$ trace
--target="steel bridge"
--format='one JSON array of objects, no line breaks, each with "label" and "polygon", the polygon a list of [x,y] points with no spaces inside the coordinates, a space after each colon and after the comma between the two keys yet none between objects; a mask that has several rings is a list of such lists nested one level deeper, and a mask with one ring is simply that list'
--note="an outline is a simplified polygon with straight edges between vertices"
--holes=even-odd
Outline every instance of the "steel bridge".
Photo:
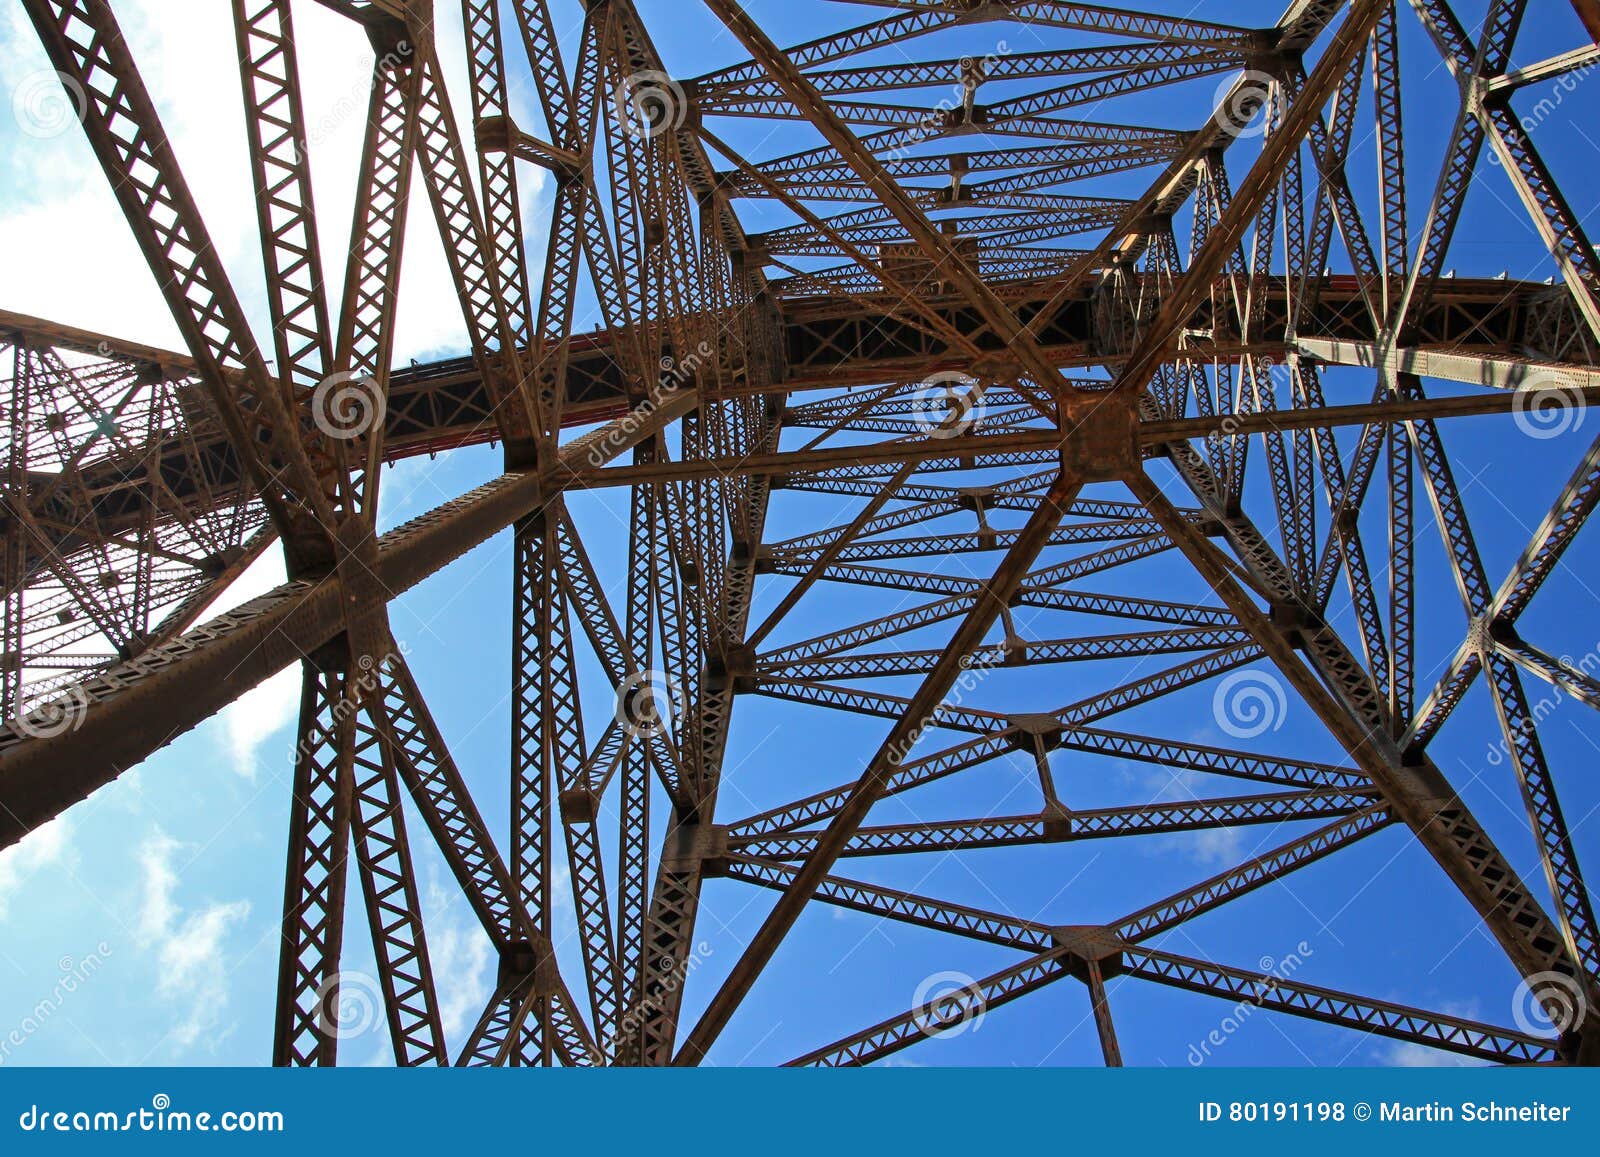
[{"label": "steel bridge", "polygon": [[[270,330],[258,334],[215,247],[110,0],[21,0],[185,343],[174,350],[0,311],[6,405],[0,841],[11,846],[285,667],[302,672],[272,1050],[277,1065],[336,1061],[344,922],[366,918],[396,1064],[659,1065],[714,1061],[724,1028],[762,1010],[748,995],[813,905],[838,908],[1010,952],[1011,963],[836,1040],[796,1038],[793,1064],[867,1064],[1061,980],[1079,985],[1106,1064],[1124,1063],[1108,981],[1121,976],[1494,1063],[1600,1061],[1600,941],[1559,784],[1586,769],[1551,767],[1529,684],[1600,709],[1598,673],[1518,629],[1600,498],[1600,442],[1573,451],[1570,474],[1504,574],[1485,561],[1445,442],[1456,418],[1479,417],[1514,457],[1562,451],[1526,431],[1600,400],[1600,261],[1540,148],[1542,94],[1600,65],[1600,0],[1298,0],[1266,27],[1224,22],[1245,5],[1195,4],[1211,20],[1054,0],[862,0],[816,7],[819,36],[784,48],[735,0],[698,0],[746,58],[694,78],[671,73],[631,0],[462,0],[470,109],[452,109],[431,0],[319,0],[366,31],[373,63],[354,205],[343,275],[323,267],[290,0],[231,0]],[[1369,838],[1418,847],[1431,861],[1416,901],[1469,911],[1551,1030],[1476,1021],[1174,951],[1170,932],[1309,866],[1357,899],[1367,883],[1345,849]],[[507,529],[513,537],[509,823],[490,823],[473,798],[499,771],[458,767],[422,692],[443,674],[412,669],[390,626],[390,603]],[[1271,836],[1237,864],[1163,897],[1119,879],[1092,906],[1124,912],[1103,922],[1022,903],[980,908],[874,881],[872,857],[960,859],[983,879],[994,848],[1025,848],[1050,873],[1065,842],[1211,835],[1256,824]],[[772,767],[729,759],[737,702],[779,699],[821,724],[846,711],[878,721],[873,744],[799,797],[743,817],[730,801],[780,798]],[[499,959],[495,989],[468,1036],[447,1042],[411,842],[435,843]],[[408,215],[438,227],[471,349],[461,358],[402,366],[393,355]],[[1537,277],[1455,276],[1450,254],[1479,170],[1495,165],[1549,255]],[[1519,847],[1502,851],[1430,749],[1480,681],[1508,758],[1480,769],[1520,801]],[[384,463],[487,443],[504,453],[501,476],[393,529],[376,518]],[[1318,761],[1271,749],[1276,730],[1228,729],[1238,748],[1193,741],[1242,672],[1282,697],[1338,754]],[[958,816],[878,805],[1010,757],[1029,767],[1028,803],[996,799]],[[691,959],[715,901],[708,879],[767,894],[758,926],[712,970]],[[591,489],[623,495],[626,566],[610,575],[568,502]],[[1178,793],[1086,808],[1078,782],[1118,761],[1162,769]],[[283,551],[289,581],[220,615],[209,608],[268,549]],[[1401,43],[1433,54],[1406,82],[1442,86],[1452,119],[1403,117]],[[1005,701],[1003,669],[1038,667],[1032,689],[1072,685],[1074,701],[1042,712]],[[1573,35],[1568,51],[1527,62],[1512,52],[1535,7]],[[554,189],[543,254],[526,223],[535,178]],[[1447,650],[1418,626],[1428,597],[1457,618]],[[791,1029],[830,984],[784,993]],[[795,151],[736,146],[754,120]],[[604,713],[578,691],[595,672],[616,699]],[[576,935],[555,932],[568,886]],[[761,786],[728,797],[724,773]]]}]

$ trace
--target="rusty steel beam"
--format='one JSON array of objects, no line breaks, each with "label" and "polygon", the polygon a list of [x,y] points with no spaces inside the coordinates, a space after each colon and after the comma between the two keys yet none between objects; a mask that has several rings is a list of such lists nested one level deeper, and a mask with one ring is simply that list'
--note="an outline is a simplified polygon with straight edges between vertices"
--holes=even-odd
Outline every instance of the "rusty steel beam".
[{"label": "rusty steel beam", "polygon": [[[0,846],[6,846],[107,783],[277,671],[305,658],[343,629],[349,617],[391,600],[551,498],[571,475],[570,467],[547,479],[531,473],[507,474],[377,539],[375,557],[367,603],[349,601],[338,578],[292,581],[86,683],[83,716],[77,727],[42,739],[13,721],[0,734]],[[690,408],[696,402],[692,393],[681,393],[657,406],[648,404],[565,450],[573,461],[589,462],[591,453],[620,454]]]},{"label": "rusty steel beam", "polygon": [[999,616],[1082,482],[1065,472],[1049,490],[946,647],[934,669],[926,677],[843,804],[785,892],[769,914],[674,1059],[676,1065],[701,1060],[749,988],[777,948],[870,809],[886,789],[889,778],[927,728],[933,713],[963,668],[962,664]]}]

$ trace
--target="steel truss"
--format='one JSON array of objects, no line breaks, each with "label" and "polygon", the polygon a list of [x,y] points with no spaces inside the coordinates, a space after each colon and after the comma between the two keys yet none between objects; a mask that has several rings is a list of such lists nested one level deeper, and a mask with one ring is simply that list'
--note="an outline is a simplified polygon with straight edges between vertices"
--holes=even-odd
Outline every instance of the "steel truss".
[{"label": "steel truss", "polygon": [[[1108,981],[1128,977],[1492,1062],[1596,1062],[1600,1003],[1600,933],[1526,679],[1600,707],[1600,681],[1517,626],[1600,499],[1600,440],[1584,454],[1508,574],[1487,569],[1445,444],[1450,420],[1600,399],[1600,261],[1514,103],[1600,60],[1600,44],[1513,68],[1526,0],[1493,0],[1475,29],[1445,0],[1295,0],[1275,27],[1255,28],[1060,1],[863,0],[865,23],[781,50],[736,0],[704,0],[749,59],[697,77],[671,79],[632,0],[586,0],[574,42],[541,0],[463,0],[473,140],[459,139],[426,2],[322,0],[366,29],[374,55],[348,262],[337,302],[324,276],[289,0],[232,0],[273,344],[253,336],[108,0],[23,0],[187,345],[173,353],[20,315],[0,314],[7,366],[0,832],[10,845],[285,666],[303,670],[272,1061],[332,1065],[352,853],[397,1064],[688,1064],[724,1058],[716,1043],[811,904],[831,905],[1011,951],[1013,963],[835,1042],[795,1041],[796,1064],[866,1064],[1067,977],[1079,982],[1105,1064],[1124,1063]],[[1329,877],[1367,839],[1418,844],[1437,864],[1428,888],[1463,898],[1560,1032],[1498,1027],[1173,952],[1160,936],[1316,862]],[[987,910],[839,874],[841,859],[961,855],[981,867],[985,850],[1233,829],[1270,827],[1259,855],[1099,925]],[[513,535],[510,830],[486,824],[388,624],[388,603],[506,529]],[[881,719],[881,740],[823,790],[734,819],[723,791],[735,702],[750,695]],[[1249,670],[1285,692],[1340,752],[1329,762],[1144,733],[1150,703]],[[499,957],[497,985],[468,1039],[445,1042],[410,843],[419,830],[439,848]],[[1429,750],[1482,675],[1544,885],[1525,885]],[[417,368],[392,365],[406,214],[425,200],[449,256],[471,356]],[[1559,284],[1454,279],[1446,263],[1475,171],[1494,158],[1553,256]],[[384,461],[493,440],[505,447],[502,477],[381,534],[376,501]],[[1432,196],[1423,202],[1401,108],[1401,26],[1418,20],[1460,95]],[[1032,768],[1034,807],[894,823],[876,804],[1018,754]],[[709,878],[773,897],[755,933],[707,978],[692,976]],[[1068,772],[1100,756],[1163,768],[1183,797],[1075,807]],[[1419,555],[1437,533],[1464,616],[1455,652],[1427,655],[1417,629]],[[599,574],[567,497],[598,487],[627,490],[626,575]],[[1211,120],[1169,128],[1092,118],[1126,92],[1216,87]],[[1035,665],[1092,689],[1049,711],[1016,711],[972,681]],[[734,117],[803,123],[824,143],[758,160],[729,144]],[[207,622],[206,607],[276,540],[291,581]],[[843,584],[884,613],[803,637],[793,611]],[[531,167],[554,178],[547,251],[530,257],[523,209]],[[369,418],[353,435],[317,420],[329,383],[361,386]],[[940,37],[989,26],[1052,46],[975,58]],[[1174,567],[1203,580],[1205,600],[1137,594]],[[594,669],[618,692],[614,715],[585,710],[578,685]],[[735,209],[745,199],[785,212],[793,223],[749,234]],[[1346,176],[1353,149],[1377,148],[1376,200]],[[1322,379],[1360,375],[1367,398],[1328,402]],[[507,88],[528,78],[537,123],[516,123]],[[575,308],[591,289],[603,325],[589,334]],[[1572,0],[1591,41],[1600,28],[1594,0]],[[554,911],[570,904],[578,932],[558,944]]]}]

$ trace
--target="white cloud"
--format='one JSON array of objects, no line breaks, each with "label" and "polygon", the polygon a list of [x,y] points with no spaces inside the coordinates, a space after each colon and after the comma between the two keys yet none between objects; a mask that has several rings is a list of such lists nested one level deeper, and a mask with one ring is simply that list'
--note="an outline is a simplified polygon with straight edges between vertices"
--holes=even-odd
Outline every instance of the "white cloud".
[{"label": "white cloud", "polygon": [[427,941],[438,997],[445,1038],[450,1041],[462,1041],[473,1026],[491,992],[493,979],[486,972],[491,959],[491,946],[487,936],[459,893],[441,883],[437,872],[430,872],[423,900]]},{"label": "white cloud", "polygon": [[1193,858],[1201,864],[1230,865],[1238,863],[1242,859],[1243,831],[1240,827],[1203,829],[1191,834],[1188,849]]},{"label": "white cloud", "polygon": [[[8,256],[8,275],[0,292],[0,306],[152,344],[176,346],[180,340],[151,274],[85,137],[78,128],[41,140],[6,125],[0,157],[0,247]],[[231,11],[226,4],[191,5],[177,21],[155,0],[131,0],[118,6],[117,17],[210,236],[267,357],[272,353]],[[296,4],[294,10],[299,67],[328,302],[335,316],[339,308],[373,57],[369,41],[356,23],[316,4]],[[412,180],[397,320],[396,361],[465,348],[467,334],[420,170]],[[8,107],[16,85],[50,65],[27,18],[15,6],[0,17],[0,37],[9,49],[0,66],[0,93]],[[441,5],[435,27],[447,88],[463,144],[471,142],[470,107],[458,12]],[[543,179],[535,175],[524,200],[531,205]]]},{"label": "white cloud", "polygon": [[62,863],[69,852],[69,826],[65,817],[58,817],[34,829],[18,842],[0,851],[0,920],[7,916],[11,897],[32,875],[43,869]]},{"label": "white cloud", "polygon": [[232,584],[221,593],[209,609],[208,613],[214,615],[233,609],[281,585],[286,578],[282,554],[276,550],[268,550],[247,567]]},{"label": "white cloud", "polygon": [[1414,1068],[1438,1067],[1442,1068],[1463,1067],[1485,1067],[1488,1062],[1447,1052],[1420,1044],[1408,1042],[1396,1042],[1379,1055],[1380,1063],[1391,1067]]},{"label": "white cloud", "polygon": [[[169,346],[177,345],[177,332],[142,258],[107,191],[79,186],[46,204],[28,205],[9,192],[0,201],[14,207],[0,214],[0,250],[10,255],[4,289],[0,289],[0,305],[21,312],[118,336]],[[86,268],[95,272],[86,279]]]},{"label": "white cloud", "polygon": [[176,917],[176,909],[173,897],[178,880],[171,861],[182,845],[157,827],[142,846],[139,853],[142,893],[137,929],[141,940],[148,942],[159,940],[168,932]]},{"label": "white cloud", "polygon": [[281,745],[285,750],[263,750],[271,739],[296,722],[301,694],[301,670],[298,664],[286,668],[242,696],[223,711],[219,717],[225,735],[233,772],[252,781],[260,768],[288,770],[290,744]]},{"label": "white cloud", "polygon": [[[1158,804],[1194,801],[1201,798],[1190,778],[1172,769],[1119,759],[1116,772],[1131,790],[1130,803]],[[1162,843],[1163,855],[1170,849],[1202,866],[1232,866],[1244,858],[1246,831],[1241,827],[1203,829],[1183,834],[1176,843]]]},{"label": "white cloud", "polygon": [[140,942],[155,953],[158,995],[178,1008],[178,1016],[167,1038],[181,1049],[205,1040],[213,1045],[228,1031],[224,1021],[229,995],[225,940],[232,929],[247,918],[251,909],[248,901],[206,902],[191,912],[180,906],[175,896],[180,882],[175,862],[185,845],[156,827],[140,848],[141,896],[137,927]]},{"label": "white cloud", "polygon": [[[1409,1042],[1394,1042],[1377,1051],[1377,1063],[1393,1067],[1420,1068],[1486,1067],[1490,1062],[1447,1052],[1421,1044]],[[1482,1017],[1476,1000],[1430,1002],[1441,1014],[1469,1021],[1481,1021]]]},{"label": "white cloud", "polygon": [[[264,746],[297,719],[300,693],[300,667],[293,664],[228,705],[210,726],[221,733],[211,732],[227,752],[232,771],[247,779],[255,779],[260,768],[288,770],[287,744],[284,751],[263,751]],[[274,548],[255,561],[220,597],[208,612],[208,617],[238,606],[281,584],[286,579],[281,554]]]}]

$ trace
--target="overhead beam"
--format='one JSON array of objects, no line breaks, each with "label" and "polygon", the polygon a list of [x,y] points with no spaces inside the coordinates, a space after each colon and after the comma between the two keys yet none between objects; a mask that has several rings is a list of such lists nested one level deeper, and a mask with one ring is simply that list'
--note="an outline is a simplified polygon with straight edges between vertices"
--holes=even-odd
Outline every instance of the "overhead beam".
[{"label": "overhead beam", "polygon": [[1377,369],[1390,376],[1402,373],[1506,390],[1525,388],[1545,391],[1586,389],[1600,385],[1600,367],[1440,349],[1414,348],[1394,349],[1375,342],[1358,342],[1301,336],[1297,343],[1301,353],[1326,364]]}]

